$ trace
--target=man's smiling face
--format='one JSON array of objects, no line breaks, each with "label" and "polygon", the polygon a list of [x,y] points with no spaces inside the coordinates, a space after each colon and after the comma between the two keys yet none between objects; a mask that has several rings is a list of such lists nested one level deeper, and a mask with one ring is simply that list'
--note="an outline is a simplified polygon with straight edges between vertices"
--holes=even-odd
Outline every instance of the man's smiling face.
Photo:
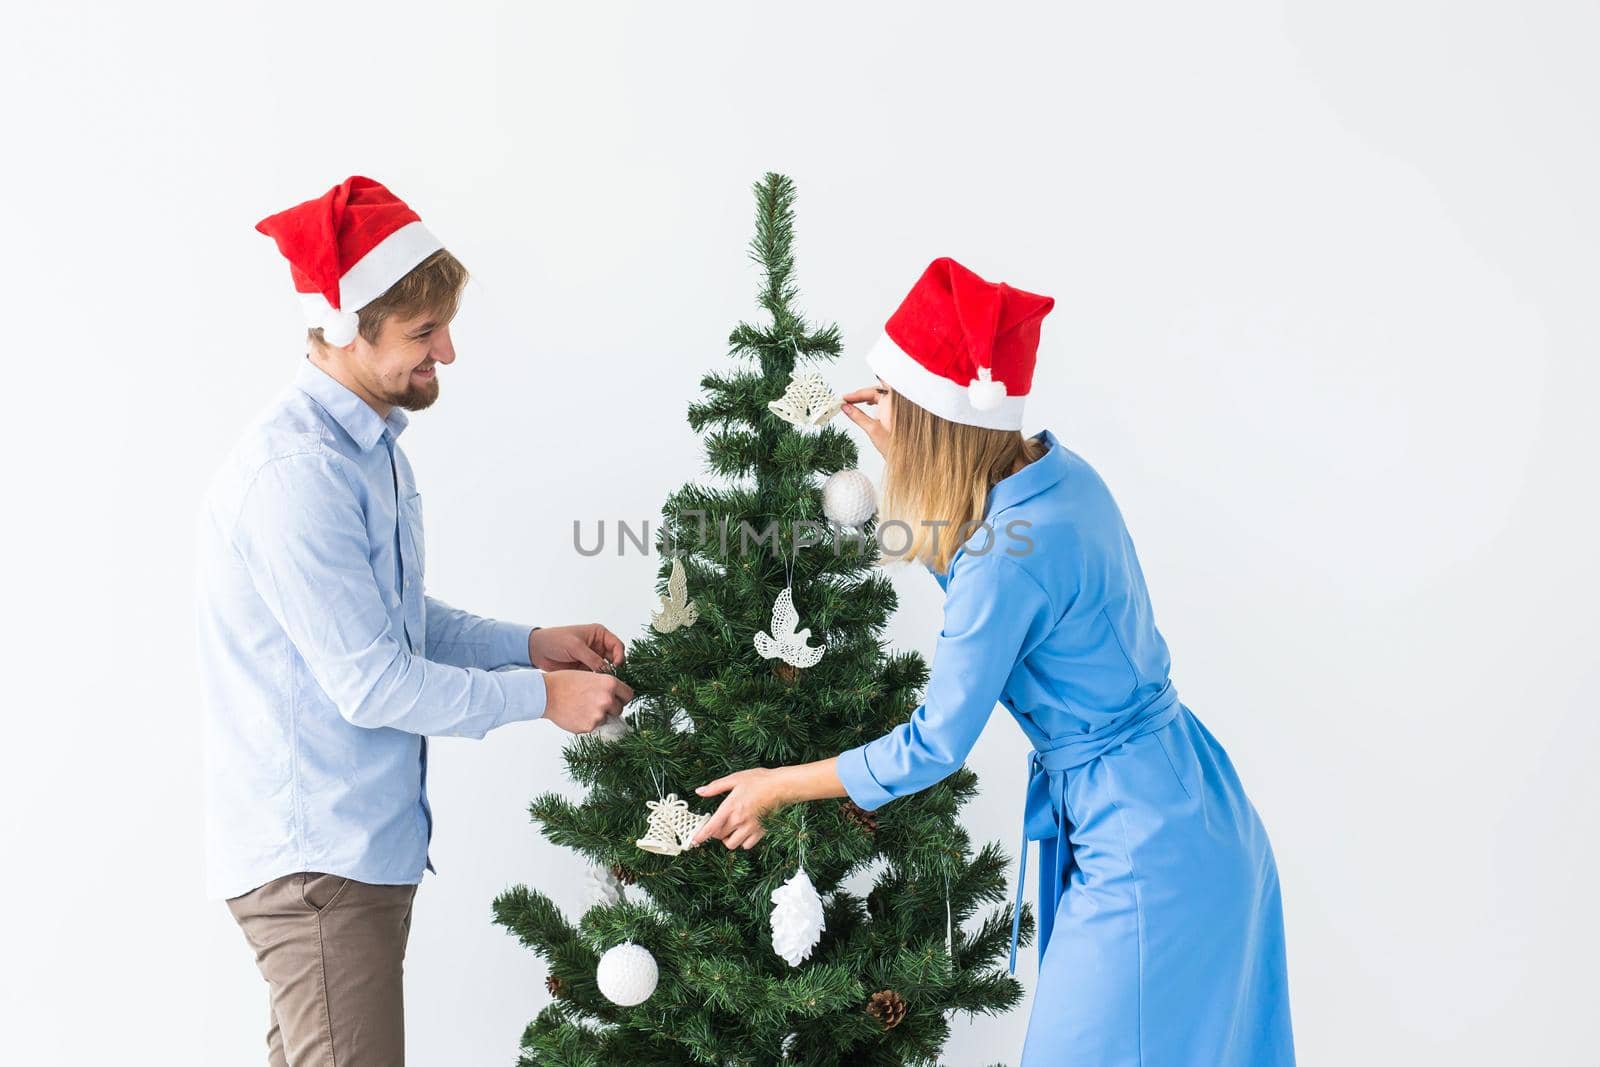
[{"label": "man's smiling face", "polygon": [[448,322],[438,313],[424,312],[411,317],[392,315],[383,320],[376,342],[369,342],[359,334],[351,345],[341,349],[326,348],[327,357],[342,366],[369,404],[384,408],[397,406],[410,411],[419,411],[431,405],[439,396],[438,366],[454,363],[455,355]]}]

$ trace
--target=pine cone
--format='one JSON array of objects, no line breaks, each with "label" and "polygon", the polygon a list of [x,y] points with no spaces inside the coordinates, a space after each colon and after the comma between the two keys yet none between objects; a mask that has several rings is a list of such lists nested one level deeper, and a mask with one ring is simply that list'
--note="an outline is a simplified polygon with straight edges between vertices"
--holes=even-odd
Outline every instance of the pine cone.
[{"label": "pine cone", "polygon": [[637,880],[637,876],[634,872],[620,864],[616,864],[611,867],[611,874],[620,882],[625,885],[634,885]]},{"label": "pine cone", "polygon": [[774,661],[773,671],[776,676],[787,683],[793,683],[799,675],[799,669],[781,659]]},{"label": "pine cone", "polygon": [[907,1003],[896,991],[885,990],[872,994],[865,1010],[881,1022],[885,1030],[892,1029],[903,1020],[907,1012]]},{"label": "pine cone", "polygon": [[552,997],[556,997],[560,996],[562,988],[562,983],[559,977],[552,975],[547,976],[546,983],[547,990]]},{"label": "pine cone", "polygon": [[846,820],[865,829],[870,833],[877,833],[877,820],[873,814],[857,805],[853,801],[846,799],[840,803],[840,810]]}]

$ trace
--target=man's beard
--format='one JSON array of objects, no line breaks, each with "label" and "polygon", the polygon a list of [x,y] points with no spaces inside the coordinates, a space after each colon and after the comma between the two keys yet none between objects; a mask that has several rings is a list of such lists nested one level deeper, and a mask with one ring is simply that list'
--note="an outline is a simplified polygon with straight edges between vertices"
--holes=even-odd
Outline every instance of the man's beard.
[{"label": "man's beard", "polygon": [[437,400],[439,393],[439,383],[436,376],[433,380],[417,384],[409,384],[405,390],[383,397],[387,402],[408,411],[420,411],[426,409]]}]

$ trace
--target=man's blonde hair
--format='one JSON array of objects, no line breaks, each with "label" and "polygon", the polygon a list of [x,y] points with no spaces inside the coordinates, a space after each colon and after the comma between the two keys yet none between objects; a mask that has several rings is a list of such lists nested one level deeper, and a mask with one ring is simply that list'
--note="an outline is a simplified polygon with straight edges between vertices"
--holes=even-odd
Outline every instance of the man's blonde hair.
[{"label": "man's blonde hair", "polygon": [[[382,294],[358,310],[359,334],[371,344],[376,343],[385,321],[391,317],[409,318],[426,313],[435,316],[442,324],[450,321],[456,313],[464,287],[469,277],[467,270],[448,250],[441,249],[431,254]],[[308,339],[320,349],[326,345],[322,327],[308,329]]]},{"label": "man's blonde hair", "polygon": [[[980,526],[989,489],[1016,469],[1020,461],[1033,462],[1047,451],[1043,443],[1013,430],[988,429],[946,420],[895,392],[892,396],[892,423],[884,479],[884,497],[879,515],[880,528],[891,520],[906,524],[911,537],[904,549],[882,551],[881,561],[911,560],[931,566],[937,572],[945,572],[957,550]],[[900,530],[882,531],[883,541],[898,542],[903,536]],[[987,536],[998,539],[1003,533],[997,529]]]}]

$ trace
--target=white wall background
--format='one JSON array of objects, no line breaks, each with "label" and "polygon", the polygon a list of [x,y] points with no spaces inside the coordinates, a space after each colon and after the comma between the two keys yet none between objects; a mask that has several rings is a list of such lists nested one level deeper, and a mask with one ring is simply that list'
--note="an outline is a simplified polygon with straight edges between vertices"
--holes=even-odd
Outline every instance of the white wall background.
[{"label": "white wall background", "polygon": [[[749,183],[774,168],[798,180],[804,307],[846,329],[837,386],[866,382],[862,351],[928,258],[951,253],[986,275],[1057,296],[1027,430],[1050,426],[1110,480],[1140,547],[1182,695],[1231,750],[1274,838],[1285,885],[1296,1027],[1302,1063],[1593,1063],[1597,783],[1595,498],[1600,77],[1595,72],[1596,8],[1581,3],[739,4],[299,3],[42,4],[11,12],[0,40],[4,211],[5,660],[0,1026],[9,1063],[253,1064],[260,1061],[266,990],[224,905],[202,898],[200,741],[190,624],[191,516],[206,476],[244,422],[291,374],[302,346],[285,264],[252,223],[355,172],[379,177],[411,202],[476,273],[437,408],[417,418],[406,444],[429,502],[431,589],[480,612],[546,623],[599,620],[630,637],[646,622],[655,560],[577,557],[571,520],[648,518],[701,461],[682,411],[735,321],[753,314]],[[558,730],[541,722],[434,749],[435,878],[423,885],[408,963],[411,1060],[418,1064],[506,1064],[544,997],[542,962],[489,921],[489,901],[509,883],[530,880],[579,910],[578,858],[544,843],[523,812],[533,793],[563,781]],[[1015,845],[1023,738],[1001,712],[971,759],[991,787],[969,815],[977,835]],[[950,1064],[1015,1060],[1026,1017],[958,1023]],[[930,652],[940,596],[926,576],[904,572],[895,641]]]}]

